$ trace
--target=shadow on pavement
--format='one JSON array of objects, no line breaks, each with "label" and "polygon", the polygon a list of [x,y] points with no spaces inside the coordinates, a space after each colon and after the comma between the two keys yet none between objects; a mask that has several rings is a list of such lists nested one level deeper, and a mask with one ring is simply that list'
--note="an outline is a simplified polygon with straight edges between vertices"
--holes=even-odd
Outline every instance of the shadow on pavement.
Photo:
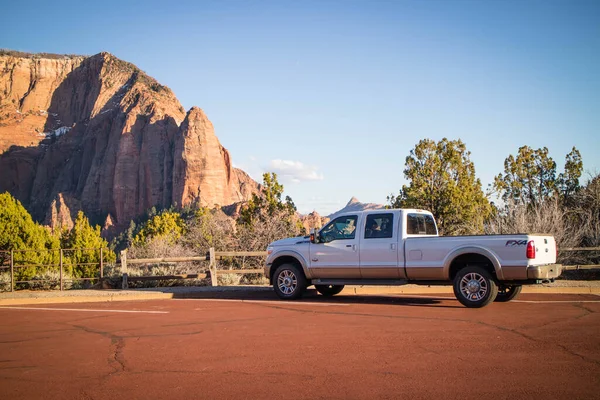
[{"label": "shadow on pavement", "polygon": [[404,295],[400,296],[394,295],[346,295],[342,294],[330,297],[321,296],[315,289],[308,289],[301,299],[292,301],[280,300],[274,292],[270,290],[254,291],[245,291],[241,290],[231,291],[190,292],[186,293],[174,293],[172,298],[179,299],[207,299],[253,301],[279,301],[283,305],[289,302],[300,303],[304,302],[311,303],[320,303],[333,304],[337,303],[346,304],[370,304],[385,305],[412,306],[432,306],[448,308],[464,308],[450,300],[442,299],[438,298],[434,295],[427,297]]}]

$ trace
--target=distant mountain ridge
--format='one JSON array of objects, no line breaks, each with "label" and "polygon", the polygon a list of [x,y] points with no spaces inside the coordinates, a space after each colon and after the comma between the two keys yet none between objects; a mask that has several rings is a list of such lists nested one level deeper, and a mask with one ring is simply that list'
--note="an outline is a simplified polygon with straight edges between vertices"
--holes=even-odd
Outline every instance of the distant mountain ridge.
[{"label": "distant mountain ridge", "polygon": [[76,212],[82,209],[94,223],[122,227],[151,208],[226,205],[247,200],[259,190],[259,185],[244,172],[233,167],[229,152],[220,143],[209,120],[201,109],[194,107],[186,112],[171,90],[147,75],[134,65],[105,52],[89,57],[22,53],[2,50],[0,54],[0,193],[7,191],[20,200],[36,220],[52,225],[70,225]]},{"label": "distant mountain ridge", "polygon": [[365,211],[385,208],[385,206],[381,204],[371,203],[361,203],[356,197],[352,197],[345,207],[327,216],[330,219],[334,219],[337,215],[348,212]]}]

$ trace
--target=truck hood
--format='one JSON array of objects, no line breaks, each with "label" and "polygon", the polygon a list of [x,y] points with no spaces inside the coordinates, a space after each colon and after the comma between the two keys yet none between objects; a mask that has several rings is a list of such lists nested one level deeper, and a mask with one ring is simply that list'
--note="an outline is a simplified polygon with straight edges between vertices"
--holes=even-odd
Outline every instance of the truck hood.
[{"label": "truck hood", "polygon": [[269,244],[269,247],[286,246],[308,243],[310,242],[310,236],[301,236],[299,237],[287,238],[276,241]]}]

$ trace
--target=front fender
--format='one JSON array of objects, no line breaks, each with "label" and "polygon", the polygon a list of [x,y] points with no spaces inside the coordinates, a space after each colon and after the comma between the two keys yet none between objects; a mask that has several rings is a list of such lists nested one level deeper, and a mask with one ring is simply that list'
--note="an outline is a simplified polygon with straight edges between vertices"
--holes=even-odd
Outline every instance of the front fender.
[{"label": "front fender", "polygon": [[270,278],[271,274],[271,268],[273,264],[275,264],[278,259],[282,257],[292,257],[297,260],[300,264],[302,268],[306,278],[310,280],[312,277],[309,270],[308,265],[308,260],[300,253],[296,251],[287,249],[289,250],[284,250],[276,251],[268,257],[265,272],[266,277]]},{"label": "front fender", "polygon": [[453,250],[448,254],[444,260],[443,265],[443,270],[444,276],[448,279],[450,279],[450,268],[453,261],[458,257],[465,254],[478,254],[487,258],[492,262],[498,281],[504,279],[502,268],[498,258],[495,253],[484,247],[476,246],[472,246],[467,246],[458,248]]}]

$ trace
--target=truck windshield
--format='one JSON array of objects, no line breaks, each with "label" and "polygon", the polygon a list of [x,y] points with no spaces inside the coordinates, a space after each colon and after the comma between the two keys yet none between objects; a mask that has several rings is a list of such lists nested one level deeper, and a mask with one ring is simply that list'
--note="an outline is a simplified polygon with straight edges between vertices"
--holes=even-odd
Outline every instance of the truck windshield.
[{"label": "truck windshield", "polygon": [[355,231],[357,218],[356,214],[351,216],[347,216],[339,217],[334,220],[324,227],[320,232],[320,241],[327,243],[334,240],[355,239]]},{"label": "truck windshield", "polygon": [[437,231],[436,227],[435,222],[432,216],[428,214],[417,214],[413,213],[407,215],[407,234],[412,235],[437,235]]}]

